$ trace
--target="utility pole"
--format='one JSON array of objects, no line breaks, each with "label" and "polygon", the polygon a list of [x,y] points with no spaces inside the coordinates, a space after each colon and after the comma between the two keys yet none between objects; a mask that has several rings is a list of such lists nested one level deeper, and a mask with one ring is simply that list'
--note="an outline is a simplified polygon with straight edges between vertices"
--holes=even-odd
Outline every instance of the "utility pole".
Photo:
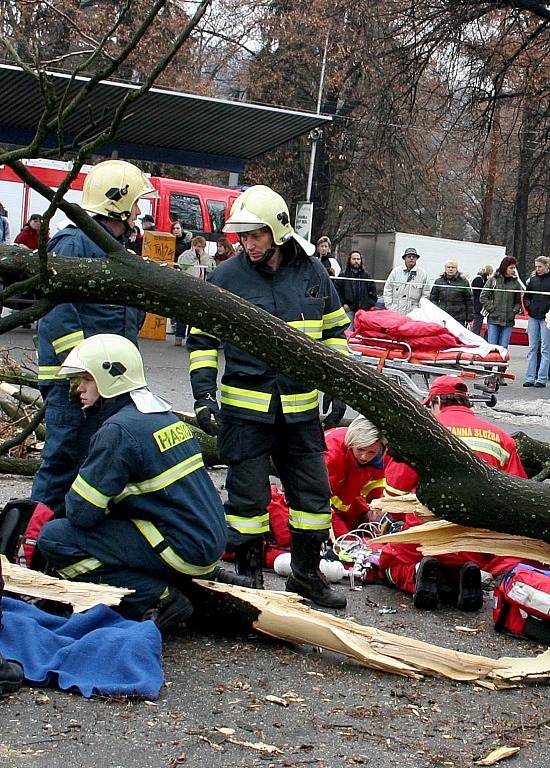
[{"label": "utility pole", "polygon": [[[314,169],[318,142],[322,136],[322,129],[316,128],[309,133],[309,138],[311,142],[311,150],[306,195],[306,201],[310,203],[313,180]],[[329,38],[328,32],[325,41],[318,93],[316,114],[320,114],[326,66]]]}]

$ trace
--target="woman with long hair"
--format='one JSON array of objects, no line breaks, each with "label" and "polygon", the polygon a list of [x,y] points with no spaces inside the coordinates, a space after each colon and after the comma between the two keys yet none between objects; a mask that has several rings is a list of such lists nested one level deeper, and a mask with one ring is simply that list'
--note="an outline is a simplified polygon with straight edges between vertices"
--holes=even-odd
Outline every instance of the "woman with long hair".
[{"label": "woman with long hair", "polygon": [[498,345],[507,349],[510,340],[514,324],[515,315],[521,310],[521,297],[524,287],[519,279],[517,271],[517,262],[514,257],[506,256],[502,260],[494,276],[488,279],[482,292],[480,298],[481,303],[487,318],[488,327],[487,342],[492,345]]},{"label": "woman with long hair", "polygon": [[235,250],[232,243],[225,237],[220,237],[217,242],[217,248],[216,252],[214,256],[214,261],[218,267],[222,262],[235,255]]}]

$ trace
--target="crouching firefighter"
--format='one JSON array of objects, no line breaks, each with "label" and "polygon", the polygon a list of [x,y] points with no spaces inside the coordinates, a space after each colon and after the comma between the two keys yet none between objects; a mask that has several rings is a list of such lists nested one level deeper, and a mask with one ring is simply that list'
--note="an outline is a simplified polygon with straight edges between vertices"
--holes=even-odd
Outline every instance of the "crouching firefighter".
[{"label": "crouching firefighter", "polygon": [[132,619],[153,618],[162,630],[183,622],[192,614],[192,606],[184,592],[191,577],[216,577],[216,563],[226,544],[226,528],[221,501],[204,467],[199,446],[188,427],[171,412],[169,404],[147,388],[141,355],[133,343],[123,337],[111,334],[99,334],[84,340],[68,354],[63,367],[63,375],[80,378],[77,390],[83,409],[96,411],[101,425],[91,441],[89,453],[66,497],[66,518],[53,520],[45,525],[39,537],[38,547],[49,563],[63,578],[91,582],[102,582],[136,591],[122,600],[120,609],[125,616]]},{"label": "crouching firefighter", "polygon": [[[289,505],[292,572],[285,587],[324,607],[345,608],[346,598],[333,590],[319,570],[321,543],[328,538],[331,520],[329,499],[331,495],[323,454],[325,445],[319,418],[318,392],[302,385],[229,342],[224,344],[225,368],[221,385],[221,412],[216,399],[219,339],[193,327],[187,340],[190,357],[190,372],[198,424],[209,434],[218,434],[219,455],[228,466],[226,516],[228,528],[228,549],[235,551],[237,572],[254,578],[256,586],[262,586],[263,540],[269,529],[268,505],[271,497],[269,481],[271,458],[279,473]],[[348,353],[344,332],[349,322],[326,270],[314,255],[314,246],[296,234],[291,225],[287,206],[282,197],[266,186],[257,185],[248,189],[236,199],[223,231],[238,233],[244,250],[216,268],[210,282],[254,304],[302,332],[337,351]]]}]

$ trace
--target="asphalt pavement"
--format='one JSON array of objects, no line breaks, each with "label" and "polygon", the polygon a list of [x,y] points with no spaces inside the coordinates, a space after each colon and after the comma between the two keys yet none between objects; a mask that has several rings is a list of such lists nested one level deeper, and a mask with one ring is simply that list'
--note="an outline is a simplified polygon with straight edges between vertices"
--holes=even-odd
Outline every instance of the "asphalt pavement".
[{"label": "asphalt pavement", "polygon": [[[418,681],[366,669],[336,656],[308,646],[295,647],[254,635],[236,636],[221,621],[220,634],[190,634],[168,640],[163,647],[166,683],[157,703],[100,698],[86,700],[76,694],[27,687],[0,702],[0,766],[28,768],[173,768],[180,765],[195,768],[273,766],[332,768],[361,765],[379,768],[467,768],[499,746],[517,746],[520,751],[506,764],[513,768],[543,768],[550,764],[550,713],[548,688],[536,685],[495,692],[475,685],[428,678]],[[457,650],[489,656],[529,656],[544,650],[537,644],[494,633],[488,599],[481,611],[467,615],[448,607],[429,613],[414,610],[408,596],[380,585],[353,592],[343,583],[337,587],[348,595],[348,609],[341,614],[365,624]],[[144,341],[142,347],[151,388],[170,399],[177,409],[192,410],[185,349],[173,346],[173,336],[165,342]],[[547,410],[549,390],[522,389],[525,348],[512,348],[512,369],[518,380],[500,392],[499,403],[508,403],[517,412],[517,402],[531,404],[536,412]],[[32,332],[19,330],[2,339],[18,357],[32,356]],[[1,503],[13,495],[28,495],[31,481],[4,475],[0,492]],[[504,422],[511,431],[521,430],[550,441],[550,430],[545,426]],[[283,579],[271,574],[267,580],[269,588],[284,589]],[[212,474],[218,488],[224,483],[222,470]],[[287,707],[267,699],[270,694],[287,701]],[[277,748],[270,753],[260,751],[261,744]]]}]

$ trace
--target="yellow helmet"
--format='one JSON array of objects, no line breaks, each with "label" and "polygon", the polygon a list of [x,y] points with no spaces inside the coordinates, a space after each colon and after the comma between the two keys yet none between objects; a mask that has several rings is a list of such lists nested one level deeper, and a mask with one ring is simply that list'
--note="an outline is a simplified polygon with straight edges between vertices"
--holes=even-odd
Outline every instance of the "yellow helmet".
[{"label": "yellow helmet", "polygon": [[125,222],[130,216],[133,206],[139,198],[158,198],[158,193],[143,172],[136,166],[131,163],[120,160],[108,160],[98,164],[87,174],[83,187],[82,207],[89,212],[99,214]]},{"label": "yellow helmet", "polygon": [[267,186],[261,185],[255,185],[246,190],[235,200],[231,209],[230,215],[223,228],[224,232],[242,233],[265,227],[270,228],[275,245],[281,245],[291,239],[295,239],[308,255],[313,255],[316,247],[296,233],[291,225],[288,207],[282,196]]},{"label": "yellow helmet", "polygon": [[92,376],[96,384],[99,394],[104,398],[109,399],[147,386],[145,378],[142,357],[136,346],[126,338],[116,334],[99,334],[85,339],[70,351],[60,371],[60,375],[73,376],[86,372]]}]

